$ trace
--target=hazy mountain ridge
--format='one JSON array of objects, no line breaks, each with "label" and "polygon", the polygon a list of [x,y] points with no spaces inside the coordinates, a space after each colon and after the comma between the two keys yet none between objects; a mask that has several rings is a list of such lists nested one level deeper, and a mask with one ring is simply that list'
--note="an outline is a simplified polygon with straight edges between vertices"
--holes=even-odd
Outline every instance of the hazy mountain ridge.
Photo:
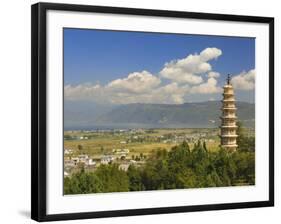
[{"label": "hazy mountain ridge", "polygon": [[[96,124],[136,124],[140,124],[153,127],[153,125],[160,127],[170,127],[174,125],[178,127],[216,127],[220,124],[221,106],[221,101],[206,101],[208,102],[186,103],[178,105],[170,104],[132,104],[122,105],[98,117],[95,121]],[[255,111],[255,105],[250,103],[242,102],[236,102],[238,119],[242,121],[245,126],[254,127]]]}]

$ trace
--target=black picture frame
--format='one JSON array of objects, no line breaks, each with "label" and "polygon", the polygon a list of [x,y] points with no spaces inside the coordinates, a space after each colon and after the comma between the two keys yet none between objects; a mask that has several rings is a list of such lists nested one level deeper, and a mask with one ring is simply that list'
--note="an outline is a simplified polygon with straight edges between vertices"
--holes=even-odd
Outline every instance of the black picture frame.
[{"label": "black picture frame", "polygon": [[[32,124],[32,135],[31,174],[32,178],[31,183],[31,218],[38,221],[46,221],[78,219],[124,216],[154,214],[214,210],[231,209],[261,207],[274,206],[274,18],[266,17],[261,17],[202,13],[175,11],[111,7],[67,4],[44,3],[32,4],[32,13],[31,22],[32,28],[31,35],[32,43],[31,56],[32,62],[31,66],[32,80],[31,86],[32,100],[31,116]],[[46,120],[46,85],[47,81],[46,72],[46,12],[49,10],[57,10],[81,12],[95,12],[116,14],[164,17],[200,19],[222,21],[249,22],[269,24],[269,99],[269,195],[269,200],[265,201],[261,201],[237,203],[215,204],[188,206],[166,207],[137,209],[91,212],[63,214],[56,214],[48,215],[46,212],[46,178],[47,174],[46,165],[46,129],[47,125]]]}]

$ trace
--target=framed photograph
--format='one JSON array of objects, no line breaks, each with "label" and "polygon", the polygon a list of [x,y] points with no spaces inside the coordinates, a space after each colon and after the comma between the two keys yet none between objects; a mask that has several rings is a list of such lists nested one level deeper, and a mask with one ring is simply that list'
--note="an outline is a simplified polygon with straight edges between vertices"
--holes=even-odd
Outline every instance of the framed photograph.
[{"label": "framed photograph", "polygon": [[274,18],[144,9],[44,3],[39,3],[32,6],[32,210],[31,215],[33,220],[44,221],[106,217],[212,210],[274,206]]}]

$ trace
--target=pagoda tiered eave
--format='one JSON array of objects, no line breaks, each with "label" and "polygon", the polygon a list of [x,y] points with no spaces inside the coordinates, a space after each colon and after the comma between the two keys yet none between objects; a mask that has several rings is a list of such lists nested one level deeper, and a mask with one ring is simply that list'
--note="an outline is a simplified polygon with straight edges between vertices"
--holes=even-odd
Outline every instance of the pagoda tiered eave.
[{"label": "pagoda tiered eave", "polygon": [[224,110],[237,110],[237,108],[235,107],[225,107],[220,109],[223,111]]},{"label": "pagoda tiered eave", "polygon": [[221,102],[235,102],[237,100],[233,99],[223,99],[225,100],[221,100]]},{"label": "pagoda tiered eave", "polygon": [[223,125],[219,127],[222,128],[233,128],[237,129],[239,127],[235,125]]},{"label": "pagoda tiered eave", "polygon": [[220,117],[222,120],[225,119],[237,119],[237,116],[220,116]]},{"label": "pagoda tiered eave", "polygon": [[235,138],[239,136],[236,134],[228,134],[230,135],[225,134],[220,136],[223,137],[234,138],[235,136]]},{"label": "pagoda tiered eave", "polygon": [[227,148],[237,148],[239,146],[236,144],[232,144],[230,145],[222,145],[222,147]]}]

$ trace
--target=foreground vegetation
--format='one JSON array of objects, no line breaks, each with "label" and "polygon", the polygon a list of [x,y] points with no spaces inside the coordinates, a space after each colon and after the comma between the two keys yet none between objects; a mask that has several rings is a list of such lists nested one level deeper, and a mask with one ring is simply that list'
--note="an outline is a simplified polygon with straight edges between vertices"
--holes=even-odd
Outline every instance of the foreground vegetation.
[{"label": "foreground vegetation", "polygon": [[106,165],[102,165],[94,172],[87,172],[82,168],[80,172],[74,174],[70,177],[64,178],[64,194],[79,194],[109,192],[116,192],[137,191],[170,189],[193,188],[218,187],[227,186],[255,185],[255,155],[254,151],[248,150],[238,150],[237,152],[229,153],[222,149],[215,152],[209,152],[205,144],[199,141],[194,146],[192,150],[186,142],[174,147],[169,151],[163,149],[157,151],[151,155],[144,167],[138,168],[133,165],[130,166],[127,172],[121,170],[114,164]]}]

